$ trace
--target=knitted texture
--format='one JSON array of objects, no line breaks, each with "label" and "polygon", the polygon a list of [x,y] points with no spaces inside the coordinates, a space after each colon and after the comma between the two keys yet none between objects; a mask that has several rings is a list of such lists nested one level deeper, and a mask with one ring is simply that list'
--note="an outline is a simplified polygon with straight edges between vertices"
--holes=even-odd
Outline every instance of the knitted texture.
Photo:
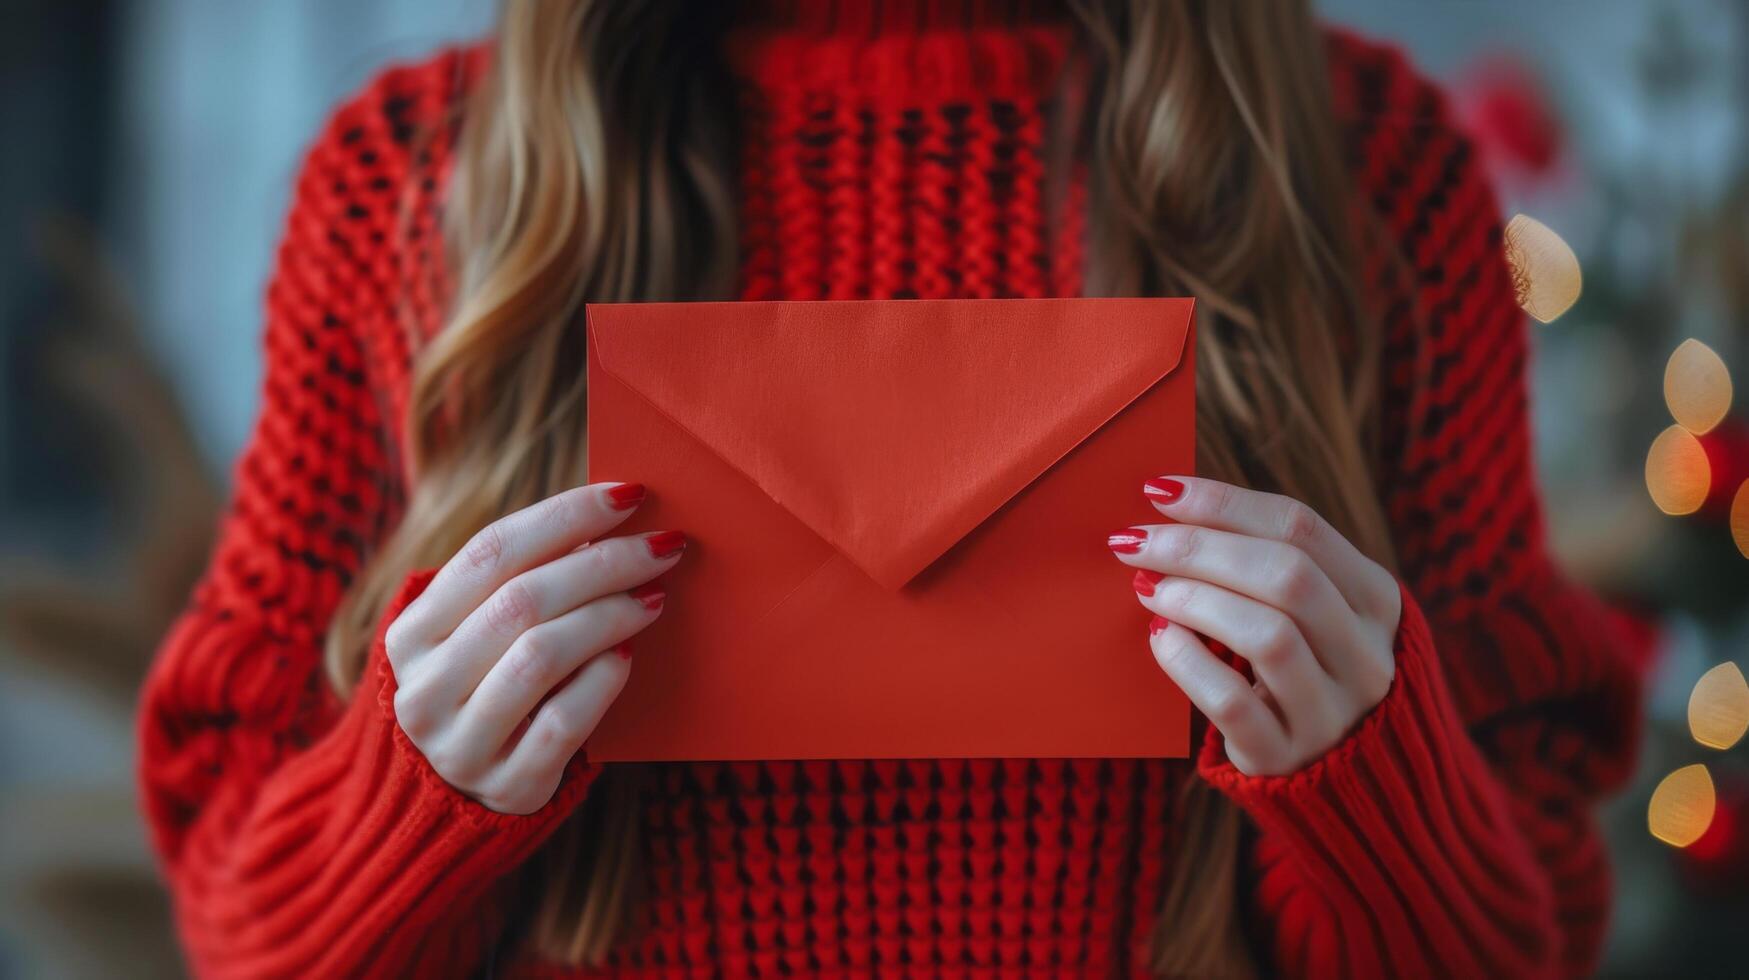
[{"label": "knitted texture", "polygon": [[[1503,259],[1498,207],[1437,92],[1392,51],[1340,34],[1329,39],[1333,86],[1357,185],[1408,261],[1369,257],[1368,274],[1387,323],[1386,422],[1378,475],[1401,559],[1405,603],[1393,689],[1337,748],[1294,776],[1251,779],[1233,769],[1212,730],[1194,760],[947,760],[663,765],[652,767],[643,789],[645,882],[638,924],[613,955],[610,975],[1137,974],[1174,852],[1172,805],[1185,778],[1209,779],[1251,818],[1243,871],[1258,958],[1293,976],[1519,976],[1585,973],[1595,962],[1610,892],[1590,805],[1628,772],[1637,724],[1636,669],[1597,605],[1565,583],[1546,557],[1527,434],[1524,329]],[[212,976],[568,975],[505,937],[522,865],[586,796],[594,770],[580,758],[550,805],[528,817],[495,815],[446,786],[398,730],[380,639],[350,702],[331,695],[321,670],[321,639],[346,584],[398,514],[406,487],[397,461],[408,376],[405,316],[441,317],[428,283],[438,252],[436,215],[460,98],[483,70],[479,50],[390,70],[337,112],[304,164],[267,299],[265,398],[210,567],[159,653],[142,699],[140,779],[191,967]],[[744,298],[1072,295],[1079,287],[1079,191],[1047,194],[1044,111],[1069,34],[1038,14],[937,17],[897,1],[869,9],[840,3],[836,21],[804,15],[739,29],[730,50],[741,81]],[[384,623],[429,579],[412,576]]]}]

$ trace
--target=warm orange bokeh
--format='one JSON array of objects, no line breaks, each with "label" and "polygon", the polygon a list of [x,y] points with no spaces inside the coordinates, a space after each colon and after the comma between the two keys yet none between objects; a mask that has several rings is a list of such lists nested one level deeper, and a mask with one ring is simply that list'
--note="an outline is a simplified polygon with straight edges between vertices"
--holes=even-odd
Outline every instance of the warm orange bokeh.
[{"label": "warm orange bokeh", "polygon": [[1692,737],[1700,744],[1714,749],[1725,750],[1736,744],[1749,729],[1749,683],[1735,663],[1727,662],[1715,666],[1702,675],[1691,693],[1688,706],[1688,719]]},{"label": "warm orange bokeh", "polygon": [[1718,354],[1702,342],[1691,338],[1679,345],[1669,358],[1664,377],[1664,395],[1669,411],[1676,422],[1697,435],[1708,432],[1726,416],[1732,401],[1732,384],[1728,369]]},{"label": "warm orange bokeh", "polygon": [[1505,229],[1506,255],[1513,272],[1518,300],[1522,308],[1541,323],[1549,323],[1561,316],[1578,300],[1582,289],[1581,267],[1571,247],[1554,231],[1535,219],[1520,214],[1513,217]]},{"label": "warm orange bokeh", "polygon": [[1744,557],[1749,558],[1749,480],[1745,480],[1738,488],[1734,496],[1730,511],[1729,522],[1733,538],[1739,551]]},{"label": "warm orange bokeh", "polygon": [[1689,431],[1681,426],[1670,426],[1653,441],[1647,456],[1645,470],[1646,486],[1653,501],[1664,513],[1676,516],[1694,513],[1705,502],[1711,481],[1710,465],[1704,449],[1698,439]]},{"label": "warm orange bokeh", "polygon": [[1716,806],[1716,795],[1711,777],[1704,765],[1694,764],[1677,769],[1664,778],[1655,789],[1648,807],[1648,826],[1653,836],[1675,847],[1686,847],[1702,836],[1712,820]]}]

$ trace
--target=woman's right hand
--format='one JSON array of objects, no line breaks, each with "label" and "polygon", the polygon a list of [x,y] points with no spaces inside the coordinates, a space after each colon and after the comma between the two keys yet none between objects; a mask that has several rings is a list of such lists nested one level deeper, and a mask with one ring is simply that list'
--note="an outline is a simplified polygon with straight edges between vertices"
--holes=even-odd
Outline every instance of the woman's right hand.
[{"label": "woman's right hand", "polygon": [[393,706],[401,728],[444,780],[492,810],[523,815],[541,808],[552,796],[567,765],[623,687],[631,669],[628,639],[660,614],[666,594],[652,579],[677,563],[686,541],[679,531],[603,538],[644,500],[642,485],[620,483],[579,486],[505,517],[483,529],[441,568],[424,591],[387,627],[385,649],[397,683]]}]

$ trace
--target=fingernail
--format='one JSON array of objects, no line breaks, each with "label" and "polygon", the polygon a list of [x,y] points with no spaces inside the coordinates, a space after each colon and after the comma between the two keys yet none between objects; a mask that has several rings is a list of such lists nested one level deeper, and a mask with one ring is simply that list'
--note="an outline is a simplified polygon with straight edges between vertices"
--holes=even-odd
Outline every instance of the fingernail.
[{"label": "fingernail", "polygon": [[646,610],[655,611],[661,608],[665,600],[665,590],[659,582],[650,582],[628,591],[628,595],[639,602]]},{"label": "fingernail", "polygon": [[1147,531],[1140,528],[1132,527],[1113,532],[1108,538],[1108,545],[1116,554],[1135,554],[1140,552],[1147,540]]},{"label": "fingernail", "polygon": [[1181,481],[1166,477],[1160,477],[1148,480],[1144,484],[1144,495],[1152,501],[1159,504],[1166,504],[1174,502],[1182,496],[1184,487]]},{"label": "fingernail", "polygon": [[629,661],[632,657],[633,652],[631,643],[629,641],[623,641],[611,648],[611,652],[623,659]]},{"label": "fingernail", "polygon": [[683,532],[670,530],[655,533],[647,536],[645,540],[651,554],[655,558],[660,560],[672,557],[683,551],[687,543],[686,537]]},{"label": "fingernail", "polygon": [[1139,595],[1149,597],[1154,596],[1157,585],[1165,576],[1161,573],[1150,570],[1138,570],[1133,579],[1133,587]]},{"label": "fingernail", "polygon": [[1149,633],[1151,637],[1157,635],[1165,630],[1170,624],[1168,620],[1155,614],[1152,618],[1149,624]]},{"label": "fingernail", "polygon": [[640,483],[621,483],[607,490],[606,495],[612,508],[621,511],[632,509],[642,503],[646,495],[646,488]]}]

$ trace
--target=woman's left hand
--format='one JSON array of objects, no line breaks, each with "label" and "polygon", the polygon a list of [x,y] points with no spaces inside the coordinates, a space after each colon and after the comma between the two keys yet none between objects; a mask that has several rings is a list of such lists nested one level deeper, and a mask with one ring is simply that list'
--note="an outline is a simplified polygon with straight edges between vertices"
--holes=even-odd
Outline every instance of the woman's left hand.
[{"label": "woman's left hand", "polygon": [[[1108,543],[1121,561],[1138,569],[1133,583],[1141,603],[1157,615],[1150,626],[1150,646],[1160,666],[1224,735],[1228,759],[1247,776],[1280,775],[1297,771],[1326,753],[1387,694],[1395,674],[1394,641],[1401,612],[1401,595],[1393,575],[1359,551],[1307,505],[1287,497],[1253,491],[1207,479],[1161,477],[1147,482],[1144,492],[1157,509],[1175,523],[1132,527],[1112,534]],[[1252,665],[1255,684],[1211,652],[1202,637],[1218,641]]]}]

